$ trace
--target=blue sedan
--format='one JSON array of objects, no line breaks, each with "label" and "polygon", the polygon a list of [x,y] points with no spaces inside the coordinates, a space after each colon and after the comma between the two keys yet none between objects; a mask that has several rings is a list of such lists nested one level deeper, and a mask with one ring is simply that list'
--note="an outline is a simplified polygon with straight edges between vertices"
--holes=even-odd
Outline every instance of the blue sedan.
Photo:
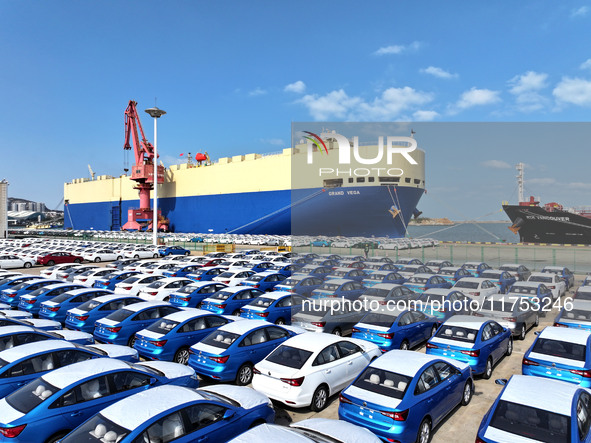
[{"label": "blue sedan", "polygon": [[269,270],[272,270],[281,273],[287,277],[288,277],[299,271],[303,266],[301,264],[291,263],[293,264],[288,264],[274,263],[273,267],[269,268]]},{"label": "blue sedan", "polygon": [[416,442],[426,443],[430,441],[433,429],[459,404],[466,405],[470,402],[473,392],[473,383],[470,367],[463,363],[450,359],[409,351],[395,350],[384,354],[375,360],[341,393],[338,414],[340,419],[367,428],[385,441]]},{"label": "blue sedan", "polygon": [[46,331],[23,325],[13,325],[0,327],[0,351],[29,343],[47,340],[63,339],[76,344],[85,345],[95,343],[91,335],[83,332],[66,330]]},{"label": "blue sedan", "polygon": [[261,290],[244,286],[236,286],[232,287],[223,288],[210,297],[202,301],[201,308],[219,314],[223,314],[240,315],[240,309],[251,302],[251,301],[264,294]]},{"label": "blue sedan", "polygon": [[110,295],[105,295],[93,299],[86,302],[75,308],[69,310],[66,317],[65,324],[67,328],[90,333],[94,332],[95,322],[124,307],[134,303],[142,302],[143,300],[137,297],[130,296]]},{"label": "blue sedan", "polygon": [[168,247],[162,247],[158,248],[158,252],[160,256],[181,255],[189,256],[192,252],[188,250],[179,246],[170,246]]},{"label": "blue sedan", "polygon": [[245,279],[241,284],[247,286],[255,288],[265,292],[268,291],[272,291],[275,286],[281,283],[286,280],[286,276],[280,273],[271,271],[265,272],[260,272]]},{"label": "blue sedan", "polygon": [[202,266],[193,264],[191,265],[181,265],[175,266],[163,272],[163,277],[187,277],[188,274],[194,273],[201,269]]},{"label": "blue sedan", "polygon": [[469,364],[475,374],[481,374],[486,380],[491,377],[494,365],[505,355],[510,356],[514,347],[510,330],[489,319],[470,316],[459,315],[452,317],[441,326],[434,337],[429,340],[426,347],[426,352],[435,356],[442,356]]},{"label": "blue sedan", "polygon": [[168,315],[152,323],[149,327],[138,332],[133,346],[142,357],[152,360],[172,361],[183,364],[188,364],[190,346],[198,342],[221,326],[233,321],[229,318],[199,309],[186,308],[186,309]]},{"label": "blue sedan", "polygon": [[310,295],[312,291],[320,287],[325,282],[320,278],[311,276],[307,276],[303,274],[296,274],[279,283],[274,288],[275,291],[297,293],[304,296]]},{"label": "blue sedan", "polygon": [[374,271],[361,281],[363,285],[368,288],[380,283],[387,283],[401,285],[407,280],[396,271]]},{"label": "blue sedan", "polygon": [[211,267],[203,267],[199,269],[192,273],[186,275],[185,277],[192,280],[197,281],[212,281],[214,278],[227,271],[227,267],[217,266]]},{"label": "blue sedan", "polygon": [[140,302],[132,304],[120,309],[97,321],[96,321],[93,335],[96,342],[101,343],[124,345],[132,347],[135,341],[135,333],[147,327],[159,319],[180,310],[180,308],[172,306],[168,303],[162,302]]},{"label": "blue sedan", "polygon": [[364,293],[365,288],[361,282],[343,279],[332,279],[326,281],[318,288],[312,291],[310,298],[315,299],[319,299],[328,297],[333,298],[339,298],[343,297],[349,300],[354,300]]},{"label": "blue sedan", "polygon": [[530,349],[526,352],[522,361],[522,374],[555,379],[577,384],[587,388],[591,388],[591,331],[570,328],[552,327],[546,327],[536,338]]},{"label": "blue sedan", "polygon": [[52,299],[64,293],[78,289],[86,288],[83,285],[70,283],[59,283],[42,287],[28,294],[21,296],[18,305],[18,309],[23,311],[30,312],[33,314],[38,314],[41,308],[41,303]]},{"label": "blue sedan", "polygon": [[18,275],[5,278],[0,277],[0,291],[4,291],[6,289],[11,289],[15,286],[21,283],[33,280],[41,279],[42,277],[35,275],[21,274],[23,275]]},{"label": "blue sedan", "polygon": [[240,309],[240,316],[244,318],[262,320],[281,325],[286,324],[290,324],[292,315],[299,311],[305,298],[299,295],[288,292],[274,291],[273,293],[262,295]]},{"label": "blue sedan", "polygon": [[440,276],[429,274],[415,274],[410,276],[407,281],[402,284],[408,287],[416,293],[421,293],[427,291],[425,290],[440,288],[447,289],[451,288],[451,284]]},{"label": "blue sedan", "polygon": [[85,361],[57,369],[34,380],[7,396],[0,404],[0,429],[11,429],[12,436],[10,441],[21,442],[53,442],[62,437],[104,408],[120,400],[155,386],[171,384],[183,385],[189,388],[197,388],[198,382],[193,371],[189,368],[161,362],[131,365],[117,360],[100,358],[92,361]]},{"label": "blue sedan", "polygon": [[352,333],[352,337],[369,341],[378,345],[383,353],[394,349],[409,349],[425,341],[434,335],[438,328],[439,324],[436,318],[427,315],[419,311],[392,309],[385,307],[381,307],[380,309],[369,312],[353,327]]},{"label": "blue sedan", "polygon": [[209,281],[211,282],[204,282],[192,283],[171,294],[169,300],[171,304],[180,307],[197,307],[207,298],[228,286],[226,284],[217,282]]},{"label": "blue sedan", "polygon": [[257,320],[249,320],[230,323],[221,327],[190,348],[189,366],[193,367],[198,374],[222,381],[234,381],[239,385],[246,385],[251,382],[253,374],[253,366],[259,362],[284,341],[297,334],[294,330]]},{"label": "blue sedan", "polygon": [[111,291],[105,290],[86,288],[81,289],[75,289],[59,295],[48,301],[41,302],[41,307],[39,313],[39,317],[44,319],[57,321],[64,324],[67,315],[67,311],[80,305],[92,299],[100,296],[113,294]]},{"label": "blue sedan", "polygon": [[13,308],[18,306],[21,296],[30,293],[46,286],[62,283],[62,281],[53,279],[35,279],[22,282],[7,289],[2,290],[0,297],[0,302],[7,304]]},{"label": "blue sedan", "polygon": [[440,269],[436,274],[447,281],[453,284],[463,277],[470,277],[473,275],[469,271],[461,267],[446,267]]},{"label": "blue sedan", "polygon": [[138,271],[120,271],[116,272],[113,272],[109,274],[102,277],[96,279],[92,287],[103,289],[115,290],[115,285],[122,282],[128,278],[141,273]]},{"label": "blue sedan", "polygon": [[462,265],[462,267],[471,273],[473,277],[480,277],[481,274],[486,270],[491,269],[491,268],[487,263],[483,262],[467,262]]},{"label": "blue sedan", "polygon": [[554,326],[574,328],[578,328],[587,330],[591,330],[591,300],[582,300],[577,298],[573,300],[572,305],[564,307],[557,316],[554,321]]},{"label": "blue sedan", "polygon": [[103,442],[123,443],[154,442],[166,442],[173,441],[177,443],[208,442],[224,442],[257,425],[274,421],[275,413],[267,397],[249,388],[224,385],[214,386],[196,390],[183,387],[166,385],[153,388],[126,398],[104,409],[66,436],[60,443]]},{"label": "blue sedan", "polygon": [[486,278],[493,282],[499,289],[500,293],[504,294],[508,292],[510,287],[518,280],[509,273],[510,272],[499,270],[491,269],[485,271],[481,274],[481,278]]}]

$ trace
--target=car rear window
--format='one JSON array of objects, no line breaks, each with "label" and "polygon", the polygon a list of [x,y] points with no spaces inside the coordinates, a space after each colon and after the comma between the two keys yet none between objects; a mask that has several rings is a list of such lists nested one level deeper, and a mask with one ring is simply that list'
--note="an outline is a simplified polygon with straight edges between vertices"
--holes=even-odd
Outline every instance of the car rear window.
[{"label": "car rear window", "polygon": [[420,277],[416,277],[414,276],[409,278],[408,283],[411,283],[424,284],[428,282],[428,278]]},{"label": "car rear window", "polygon": [[500,400],[493,414],[490,424],[490,426],[528,439],[548,443],[566,443],[571,441],[570,434],[570,418],[566,416],[520,404]]},{"label": "car rear window", "polygon": [[397,399],[402,399],[412,379],[412,378],[404,375],[391,372],[370,366],[366,368],[364,372],[356,379],[353,385],[361,389]]},{"label": "car rear window", "polygon": [[252,282],[256,282],[261,281],[264,277],[265,276],[256,275],[248,278],[248,281]]},{"label": "car rear window", "polygon": [[479,285],[479,283],[477,282],[473,282],[469,281],[459,280],[455,285],[456,289],[457,288],[478,289]]},{"label": "car rear window", "polygon": [[319,288],[320,290],[335,291],[339,288],[339,285],[335,284],[324,283],[326,284],[322,284]]},{"label": "car rear window", "polygon": [[106,317],[106,319],[118,322],[120,322],[126,319],[135,313],[133,311],[126,309],[119,309]]},{"label": "car rear window", "polygon": [[90,300],[86,302],[76,308],[82,311],[87,312],[101,305],[102,303],[98,301],[92,300]]},{"label": "car rear window", "polygon": [[226,349],[241,336],[237,334],[225,331],[219,330],[214,332],[201,341],[201,343],[212,346],[220,348]]},{"label": "car rear window", "polygon": [[148,327],[147,330],[153,332],[161,334],[165,334],[169,332],[175,328],[180,322],[173,321],[168,319],[163,319],[158,321],[157,321]]},{"label": "car rear window", "polygon": [[10,394],[6,397],[6,401],[11,407],[24,414],[29,412],[59,390],[56,387],[48,383],[43,378],[39,378]]},{"label": "car rear window", "polygon": [[235,272],[225,272],[221,274],[220,273],[219,277],[224,278],[231,278],[237,273]]},{"label": "car rear window", "polygon": [[363,317],[360,322],[361,323],[373,325],[375,326],[390,327],[393,325],[397,318],[397,316],[374,312],[370,312]]},{"label": "car rear window", "polygon": [[127,284],[132,284],[138,281],[142,277],[130,277],[126,279],[121,282]]},{"label": "car rear window", "polygon": [[235,294],[233,292],[225,291],[220,291],[211,297],[211,298],[219,300],[226,300],[231,296]]},{"label": "car rear window", "polygon": [[147,284],[147,288],[153,289],[157,289],[160,288],[166,284],[168,283],[165,281],[160,281],[160,280],[149,284],[148,286]]},{"label": "car rear window", "polygon": [[543,338],[539,337],[531,352],[533,352],[551,356],[573,360],[582,361],[586,361],[586,347],[585,345],[562,341]]},{"label": "car rear window", "polygon": [[510,288],[510,293],[526,294],[533,295],[537,295],[537,288],[535,287],[530,287],[514,285]]},{"label": "car rear window", "polygon": [[249,303],[251,306],[264,307],[268,307],[276,300],[274,299],[264,297],[260,297]]},{"label": "car rear window", "polygon": [[475,343],[476,337],[478,333],[478,330],[460,326],[444,325],[437,331],[436,337],[444,339],[453,340],[470,343]]},{"label": "car rear window", "polygon": [[532,276],[527,280],[533,282],[537,282],[552,283],[553,281],[553,277],[549,276]]},{"label": "car rear window", "polygon": [[312,352],[289,346],[281,345],[272,352],[266,359],[269,362],[296,369],[301,369],[302,367],[308,360],[312,354]]}]

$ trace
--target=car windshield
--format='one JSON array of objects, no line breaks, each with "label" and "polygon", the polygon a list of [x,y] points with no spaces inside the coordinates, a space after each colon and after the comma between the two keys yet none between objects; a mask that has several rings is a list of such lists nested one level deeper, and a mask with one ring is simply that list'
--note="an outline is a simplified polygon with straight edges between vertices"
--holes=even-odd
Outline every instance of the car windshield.
[{"label": "car windshield", "polygon": [[551,276],[545,276],[535,275],[529,277],[528,281],[535,282],[553,283],[553,277]]},{"label": "car windshield", "polygon": [[582,291],[578,290],[576,293],[576,299],[579,300],[591,300],[591,291]]},{"label": "car windshield", "polygon": [[317,289],[329,291],[334,291],[338,290],[339,286],[338,284],[326,283],[324,283]]},{"label": "car windshield", "polygon": [[101,305],[103,303],[95,300],[90,300],[86,302],[77,307],[77,309],[86,312],[88,312],[93,309]]},{"label": "car windshield", "polygon": [[436,335],[439,338],[458,341],[470,343],[475,343],[476,337],[478,333],[478,329],[473,329],[461,326],[448,325],[444,325],[440,327]]},{"label": "car windshield", "polygon": [[130,277],[122,281],[122,283],[127,284],[132,284],[140,280],[141,277]]},{"label": "car windshield", "polygon": [[50,301],[54,302],[55,303],[61,303],[73,297],[72,295],[67,292],[66,292],[50,299]]},{"label": "car windshield", "polygon": [[113,438],[109,440],[115,442],[120,441],[131,432],[131,431],[105,418],[100,413],[85,422],[65,437],[59,441],[62,443],[102,443],[107,440],[103,437],[108,434],[113,436]]},{"label": "car windshield", "polygon": [[586,362],[586,345],[550,339],[539,337],[531,352],[548,355],[550,356]]},{"label": "car windshield", "polygon": [[295,369],[301,369],[312,354],[312,352],[289,346],[281,345],[272,352],[266,359],[267,361]]},{"label": "car windshield", "polygon": [[510,402],[504,400],[500,400],[494,412],[489,426],[524,438],[528,441],[536,441],[548,443],[566,443],[571,441],[570,432],[570,417],[562,415],[545,410]]},{"label": "car windshield", "polygon": [[510,291],[508,292],[522,294],[537,295],[537,288],[535,287],[530,287],[514,285],[510,288]]},{"label": "car windshield", "polygon": [[425,284],[428,282],[428,278],[422,277],[417,277],[413,276],[408,279],[408,283]]},{"label": "car windshield", "polygon": [[25,414],[29,412],[59,390],[58,388],[48,383],[42,378],[38,378],[5,397],[6,402],[13,408],[22,413]]},{"label": "car windshield", "polygon": [[360,322],[361,323],[384,327],[391,327],[397,319],[397,315],[391,315],[383,313],[375,312],[370,312],[363,317]]},{"label": "car windshield", "polygon": [[223,272],[223,273],[219,275],[219,277],[224,278],[231,278],[237,273],[233,272]]},{"label": "car windshield", "polygon": [[168,282],[164,281],[159,281],[161,280],[150,283],[151,284],[147,285],[147,288],[156,289],[160,288],[166,284]]},{"label": "car windshield", "polygon": [[463,280],[459,280],[455,285],[455,287],[460,288],[474,289],[478,289],[479,285],[479,283],[478,282],[466,281],[462,279]]},{"label": "car windshield", "polygon": [[38,296],[43,294],[51,290],[51,288],[45,287],[34,290],[28,294],[32,296]]},{"label": "car windshield", "polygon": [[120,309],[110,314],[105,318],[116,322],[120,322],[126,319],[135,313],[136,312],[126,309]]},{"label": "car windshield", "polygon": [[179,323],[179,322],[167,319],[162,319],[157,321],[148,327],[147,330],[153,332],[161,334],[165,334],[169,332],[175,328]]},{"label": "car windshield", "polygon": [[255,275],[248,278],[247,281],[252,282],[258,282],[264,279],[264,276],[256,275]]},{"label": "car windshield", "polygon": [[190,294],[198,289],[198,288],[190,284],[186,286],[185,286],[177,291],[175,292],[185,294]]},{"label": "car windshield", "polygon": [[226,300],[234,294],[233,292],[225,291],[220,291],[211,297],[211,298],[219,300]]},{"label": "car windshield", "polygon": [[355,381],[352,385],[361,389],[397,399],[402,399],[412,378],[405,375],[395,373],[369,366],[365,370]]},{"label": "car windshield", "polygon": [[220,348],[226,349],[240,337],[241,335],[221,330],[219,330],[212,333],[202,340],[201,343],[212,346]]},{"label": "car windshield", "polygon": [[251,306],[264,307],[268,307],[276,300],[274,299],[264,297],[260,297],[249,303]]}]

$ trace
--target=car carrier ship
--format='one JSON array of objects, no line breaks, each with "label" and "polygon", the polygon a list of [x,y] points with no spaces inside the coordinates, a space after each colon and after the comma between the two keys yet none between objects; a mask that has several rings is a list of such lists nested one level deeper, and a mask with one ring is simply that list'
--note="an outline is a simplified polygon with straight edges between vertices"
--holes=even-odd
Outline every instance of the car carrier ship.
[{"label": "car carrier ship", "polygon": [[[220,158],[214,162],[204,155],[195,156],[199,161],[159,168],[158,209],[169,230],[175,232],[323,235],[404,237],[409,222],[425,189],[425,152],[417,148],[411,153],[417,164],[411,164],[401,155],[393,156],[369,167],[353,160],[346,170],[342,168],[333,174],[317,174],[304,172],[296,165],[305,163],[311,152],[310,143],[294,143],[293,147],[271,154],[249,154]],[[64,227],[75,229],[120,230],[125,224],[125,213],[131,220],[132,214],[141,203],[138,199],[138,182],[133,174],[116,177],[100,175],[94,179],[83,178],[75,179],[64,185]],[[330,160],[334,161],[338,147],[334,141],[326,140],[323,147],[327,152],[322,156],[317,154],[318,147],[312,146],[316,167],[326,166]],[[364,158],[374,157],[378,144],[350,147]],[[149,217],[138,219],[138,229],[151,229]]]}]

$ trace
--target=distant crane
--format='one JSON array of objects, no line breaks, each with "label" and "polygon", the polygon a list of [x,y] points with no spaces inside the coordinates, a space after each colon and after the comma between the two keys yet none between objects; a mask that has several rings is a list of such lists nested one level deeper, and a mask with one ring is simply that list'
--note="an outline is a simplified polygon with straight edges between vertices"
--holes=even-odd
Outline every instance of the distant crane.
[{"label": "distant crane", "polygon": [[88,165],[88,169],[91,176],[91,179],[94,180],[95,180],[95,173],[91,167],[89,163]]},{"label": "distant crane", "polygon": [[[139,189],[140,208],[128,209],[128,221],[122,226],[121,230],[148,230],[152,229],[153,211],[150,206],[150,193],[154,186],[154,166],[156,163],[157,177],[157,183],[161,185],[164,181],[164,165],[157,166],[157,162],[154,158],[154,149],[152,144],[146,139],[137,110],[137,103],[131,99],[125,111],[125,137],[124,150],[133,150],[135,157],[135,163],[132,168],[131,180],[137,183],[134,189]],[[158,230],[168,231],[169,220],[162,216],[158,210]],[[138,127],[141,134],[141,141],[138,135]]]}]

